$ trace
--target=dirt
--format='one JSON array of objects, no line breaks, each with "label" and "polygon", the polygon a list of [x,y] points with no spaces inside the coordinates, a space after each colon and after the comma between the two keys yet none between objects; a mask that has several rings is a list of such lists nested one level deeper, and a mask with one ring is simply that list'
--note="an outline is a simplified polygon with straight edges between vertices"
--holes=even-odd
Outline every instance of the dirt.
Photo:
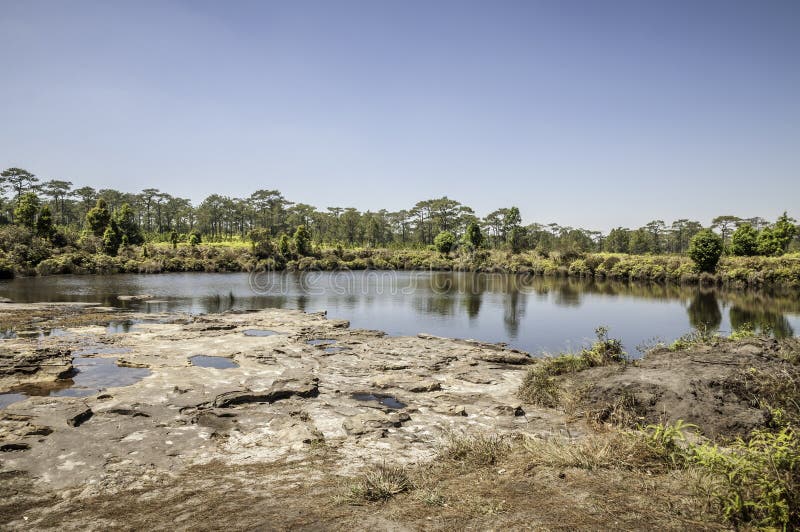
[{"label": "dirt", "polygon": [[795,362],[800,356],[800,343],[795,339],[779,340],[764,338],[750,338],[737,341],[716,338],[710,345],[703,344],[675,351],[664,348],[656,349],[634,364],[623,364],[592,368],[564,378],[565,384],[579,398],[580,408],[600,421],[626,421],[630,424],[674,423],[679,420],[696,425],[705,436],[712,438],[746,437],[752,430],[767,426],[771,420],[770,407],[787,407],[797,410],[796,400],[800,397],[800,366]]}]

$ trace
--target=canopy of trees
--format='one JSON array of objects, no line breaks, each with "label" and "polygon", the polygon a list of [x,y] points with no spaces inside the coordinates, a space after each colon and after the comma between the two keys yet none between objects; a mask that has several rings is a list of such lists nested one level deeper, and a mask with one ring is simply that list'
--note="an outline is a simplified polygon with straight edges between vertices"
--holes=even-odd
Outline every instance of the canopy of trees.
[{"label": "canopy of trees", "polygon": [[[448,196],[420,201],[407,209],[394,212],[383,210],[361,212],[353,207],[327,207],[323,209],[287,200],[278,190],[262,189],[243,199],[213,194],[194,207],[190,201],[150,188],[134,193],[85,186],[76,188],[70,180],[43,180],[22,168],[9,168],[0,173],[0,224],[18,224],[51,239],[58,239],[57,230],[90,233],[103,241],[103,249],[113,249],[122,244],[140,244],[146,241],[183,242],[218,241],[236,238],[251,239],[256,247],[280,245],[283,235],[300,235],[300,244],[388,247],[433,246],[437,236],[446,233],[453,236],[452,246],[500,248],[515,252],[525,250],[575,252],[602,251],[642,254],[686,253],[694,236],[704,229],[699,221],[680,219],[668,224],[661,220],[654,220],[638,228],[616,227],[606,235],[598,231],[549,223],[523,225],[520,210],[514,206],[497,209],[480,219],[470,207]],[[742,255],[779,255],[798,247],[796,221],[785,214],[772,224],[760,217],[745,219],[730,215],[713,218],[711,228],[720,236],[725,252]]]}]

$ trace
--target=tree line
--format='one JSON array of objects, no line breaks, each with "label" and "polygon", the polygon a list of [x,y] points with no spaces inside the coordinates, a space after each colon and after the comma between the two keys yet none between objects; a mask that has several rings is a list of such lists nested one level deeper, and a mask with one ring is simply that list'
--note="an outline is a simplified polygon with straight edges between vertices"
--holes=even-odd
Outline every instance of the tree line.
[{"label": "tree line", "polygon": [[[514,206],[498,209],[481,218],[468,206],[446,196],[420,201],[409,208],[394,212],[383,210],[360,211],[351,207],[330,207],[319,209],[311,205],[289,201],[277,190],[261,189],[244,198],[235,198],[213,193],[195,207],[189,199],[176,197],[151,187],[135,193],[73,185],[65,180],[41,180],[31,172],[20,168],[9,168],[0,173],[0,223],[25,226],[43,238],[57,238],[58,231],[89,232],[109,242],[109,247],[152,241],[218,241],[252,237],[280,239],[281,235],[294,235],[301,226],[315,244],[384,247],[421,247],[434,245],[441,250],[451,250],[461,243],[514,251],[535,250],[541,253],[603,251],[636,254],[686,253],[694,236],[705,228],[698,220],[680,219],[668,224],[661,220],[654,220],[638,228],[616,227],[608,233],[552,223],[523,225],[520,210]],[[710,227],[720,236],[725,252],[740,255],[778,255],[787,252],[798,234],[796,221],[785,214],[772,224],[763,218],[741,218],[731,215],[717,216]]]}]

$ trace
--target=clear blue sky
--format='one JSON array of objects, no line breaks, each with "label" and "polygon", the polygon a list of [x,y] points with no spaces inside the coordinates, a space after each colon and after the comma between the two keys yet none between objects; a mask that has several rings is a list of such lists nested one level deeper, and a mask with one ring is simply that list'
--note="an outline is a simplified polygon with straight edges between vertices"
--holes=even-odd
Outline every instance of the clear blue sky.
[{"label": "clear blue sky", "polygon": [[135,191],[151,186],[198,202],[213,192],[242,197],[259,188],[278,188],[291,200],[317,205],[398,210],[424,198],[446,195],[473,206],[481,216],[501,206],[519,205],[526,222],[541,221],[604,229],[619,225],[639,226],[652,219],[693,218],[707,224],[715,214],[775,217],[784,210],[800,217],[800,0],[645,1],[319,1],[75,1],[0,0],[0,166],[24,166],[44,179],[68,179],[79,185]]}]

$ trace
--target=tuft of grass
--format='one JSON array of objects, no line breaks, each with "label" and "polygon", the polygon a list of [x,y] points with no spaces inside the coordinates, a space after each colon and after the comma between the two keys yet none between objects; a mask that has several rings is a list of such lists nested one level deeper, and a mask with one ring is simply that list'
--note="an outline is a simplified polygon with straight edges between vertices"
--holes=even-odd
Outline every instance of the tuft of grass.
[{"label": "tuft of grass", "polygon": [[482,466],[493,465],[511,450],[512,445],[508,437],[495,434],[462,434],[452,431],[446,433],[439,451],[439,458],[452,461],[460,462],[474,466]]},{"label": "tuft of grass", "polygon": [[579,372],[589,368],[627,361],[627,356],[623,349],[620,340],[608,338],[608,328],[601,326],[595,330],[597,339],[590,348],[584,349],[579,354],[563,354],[557,357],[546,358],[531,368],[525,376],[517,395],[524,401],[541,406],[554,407],[560,403],[561,397],[561,391],[555,377],[566,374]]},{"label": "tuft of grass", "polygon": [[741,339],[752,338],[756,336],[755,329],[751,323],[747,322],[742,324],[735,330],[730,334],[729,338],[732,340],[737,340]]},{"label": "tuft of grass", "polygon": [[721,337],[711,329],[704,326],[695,329],[675,340],[668,348],[671,351],[681,351],[699,345],[712,345]]},{"label": "tuft of grass", "polygon": [[633,427],[639,425],[644,418],[643,417],[641,405],[635,394],[627,390],[623,390],[621,394],[615,398],[613,402],[600,409],[590,412],[590,418],[596,423],[606,423],[622,427]]},{"label": "tuft of grass", "polygon": [[368,502],[387,501],[396,495],[412,490],[414,485],[403,467],[383,464],[374,466],[363,473],[354,484],[349,487],[349,492],[344,498],[349,504],[357,504]]}]

